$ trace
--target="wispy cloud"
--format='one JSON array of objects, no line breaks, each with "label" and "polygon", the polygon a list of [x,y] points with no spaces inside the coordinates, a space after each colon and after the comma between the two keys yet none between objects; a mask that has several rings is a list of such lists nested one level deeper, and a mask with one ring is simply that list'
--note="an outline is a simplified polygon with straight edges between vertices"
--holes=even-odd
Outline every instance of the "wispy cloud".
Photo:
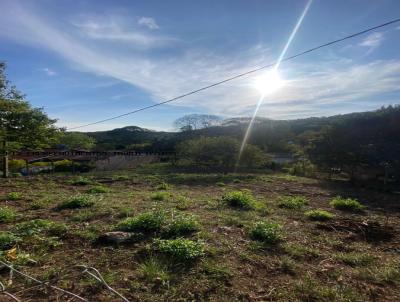
[{"label": "wispy cloud", "polygon": [[380,32],[376,32],[369,35],[365,38],[363,40],[359,45],[363,47],[366,47],[370,49],[368,50],[372,50],[380,46],[383,41],[384,37],[384,33]]},{"label": "wispy cloud", "polygon": [[47,68],[42,68],[41,71],[42,71],[48,75],[49,76],[54,76],[58,74],[53,70],[49,68],[45,67]]},{"label": "wispy cloud", "polygon": [[137,23],[142,26],[144,26],[148,28],[153,30],[158,29],[159,29],[159,25],[157,23],[154,18],[148,17],[140,17]]}]

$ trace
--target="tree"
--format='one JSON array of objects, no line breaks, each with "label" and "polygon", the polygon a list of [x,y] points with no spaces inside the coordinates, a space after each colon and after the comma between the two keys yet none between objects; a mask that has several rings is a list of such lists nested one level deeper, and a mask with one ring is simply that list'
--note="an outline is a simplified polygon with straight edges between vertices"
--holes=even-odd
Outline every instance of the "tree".
[{"label": "tree", "polygon": [[189,114],[191,115],[186,115],[178,119],[174,122],[174,126],[178,129],[182,131],[187,131],[200,129],[205,128],[207,128],[218,125],[221,121],[221,118],[215,115],[199,114]]},{"label": "tree", "polygon": [[92,137],[84,133],[76,132],[65,132],[60,138],[58,143],[66,146],[70,149],[83,149],[90,150],[95,146],[96,142],[96,140]]},{"label": "tree", "polygon": [[[5,63],[0,62],[0,139],[3,143],[2,151],[6,154],[7,151],[12,151],[22,149],[36,150],[48,147],[55,143],[60,133],[60,129],[54,125],[57,120],[49,118],[42,108],[34,108],[26,101],[24,96],[7,80],[5,72],[6,67]],[[6,177],[8,167],[4,167],[3,171]],[[6,157],[3,162],[5,166],[7,162]]]}]

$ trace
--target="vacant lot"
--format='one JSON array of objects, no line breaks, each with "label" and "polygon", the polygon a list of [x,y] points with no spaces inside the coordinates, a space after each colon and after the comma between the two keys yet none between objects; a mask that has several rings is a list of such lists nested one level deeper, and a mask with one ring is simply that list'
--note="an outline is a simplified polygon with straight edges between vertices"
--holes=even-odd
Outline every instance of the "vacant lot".
[{"label": "vacant lot", "polygon": [[[91,301],[123,301],[77,265],[91,266],[99,270],[106,282],[130,301],[400,301],[400,199],[397,195],[352,188],[345,184],[320,182],[310,179],[281,174],[237,174],[233,175],[172,173],[156,164],[131,172],[85,174],[81,177],[70,175],[48,175],[0,180],[0,247],[3,261],[13,264],[15,268],[38,279],[71,291]],[[79,301],[17,275],[10,275],[8,267],[2,267],[0,277],[8,292],[15,294],[22,301]],[[1,296],[0,301],[13,301],[5,296]]]}]

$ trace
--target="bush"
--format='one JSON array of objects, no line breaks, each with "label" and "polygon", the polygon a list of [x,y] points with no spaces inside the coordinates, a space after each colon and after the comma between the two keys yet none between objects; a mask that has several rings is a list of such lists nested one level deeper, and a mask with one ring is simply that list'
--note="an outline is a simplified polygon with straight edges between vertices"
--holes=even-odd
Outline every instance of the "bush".
[{"label": "bush", "polygon": [[199,224],[195,217],[192,215],[182,215],[175,217],[175,218],[168,226],[167,234],[170,236],[180,236],[192,233],[198,230],[199,228]]},{"label": "bush", "polygon": [[282,239],[282,228],[280,224],[269,222],[258,222],[251,228],[250,233],[250,237],[254,240],[260,241],[267,244],[274,244],[278,242]]},{"label": "bush", "polygon": [[168,192],[155,192],[151,194],[150,198],[153,200],[158,201],[162,201],[167,199],[170,195]]},{"label": "bush", "polygon": [[61,209],[74,209],[88,207],[92,206],[94,204],[94,200],[89,196],[81,195],[82,196],[77,196],[70,199],[60,204],[58,208]]},{"label": "bush", "polygon": [[329,212],[324,210],[316,209],[317,210],[312,210],[305,212],[305,214],[310,220],[319,221],[326,221],[334,218],[334,216],[333,214]]},{"label": "bush", "polygon": [[20,238],[9,232],[6,232],[0,231],[0,250],[5,250],[10,248],[15,244],[21,240]]},{"label": "bush", "polygon": [[362,205],[355,199],[348,198],[346,199],[339,196],[331,200],[330,205],[336,209],[346,211],[360,211],[364,209],[364,206]]},{"label": "bush", "polygon": [[22,195],[20,192],[11,192],[7,194],[7,199],[13,201],[15,201],[21,199]]},{"label": "bush", "polygon": [[18,171],[26,166],[25,160],[19,159],[13,159],[9,160],[9,167],[10,171],[14,171],[12,172]]},{"label": "bush", "polygon": [[204,244],[200,242],[193,241],[188,239],[180,238],[175,239],[165,240],[156,239],[154,242],[157,250],[162,253],[170,256],[174,258],[179,261],[185,262],[186,261],[194,260],[204,255]]},{"label": "bush", "polygon": [[165,221],[165,217],[164,213],[160,212],[148,212],[139,215],[135,217],[130,217],[123,220],[117,225],[117,229],[122,231],[133,232],[143,232],[147,233],[160,231],[161,228]]},{"label": "bush", "polygon": [[12,209],[8,207],[0,207],[0,222],[8,222],[14,220],[14,219],[16,216],[16,212]]},{"label": "bush", "polygon": [[109,189],[103,186],[95,186],[91,188],[87,191],[87,193],[92,194],[105,193],[109,192]]},{"label": "bush", "polygon": [[293,209],[300,209],[302,206],[307,204],[309,202],[308,201],[305,197],[299,196],[282,196],[284,197],[280,197],[280,199],[278,205],[280,208]]},{"label": "bush", "polygon": [[233,192],[226,193],[222,198],[229,206],[248,210],[250,209],[254,209],[256,206],[256,200],[251,193],[252,192],[242,191],[231,191]]},{"label": "bush", "polygon": [[16,233],[22,236],[30,236],[45,233],[48,235],[58,236],[62,236],[66,233],[67,229],[66,225],[62,223],[58,223],[50,220],[44,219],[36,219],[33,220],[16,224],[13,229]]}]

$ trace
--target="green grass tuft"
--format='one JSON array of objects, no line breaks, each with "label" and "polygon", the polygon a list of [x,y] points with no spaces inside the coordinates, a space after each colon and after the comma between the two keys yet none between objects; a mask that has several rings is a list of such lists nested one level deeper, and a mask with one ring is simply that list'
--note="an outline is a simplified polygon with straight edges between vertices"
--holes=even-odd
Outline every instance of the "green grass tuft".
[{"label": "green grass tuft", "polygon": [[86,178],[82,177],[79,177],[71,181],[71,185],[78,186],[83,186],[87,185],[92,184],[92,181]]},{"label": "green grass tuft", "polygon": [[365,207],[359,203],[356,199],[347,198],[343,198],[339,196],[334,198],[331,200],[330,205],[336,209],[344,211],[350,211],[354,212],[363,210]]},{"label": "green grass tuft", "polygon": [[325,221],[330,220],[334,218],[334,215],[331,213],[327,211],[318,209],[314,209],[316,210],[312,210],[305,212],[305,216],[309,218],[310,220],[319,221]]},{"label": "green grass tuft", "polygon": [[14,220],[16,216],[16,212],[11,208],[4,206],[6,207],[0,207],[0,222],[9,222]]},{"label": "green grass tuft", "polygon": [[283,196],[279,198],[279,202],[278,205],[280,208],[291,209],[299,209],[305,205],[309,203],[308,202],[307,198],[300,196]]},{"label": "green grass tuft", "polygon": [[170,189],[170,187],[167,183],[163,182],[159,184],[156,188],[156,190],[166,190]]},{"label": "green grass tuft", "polygon": [[161,212],[148,212],[139,215],[135,217],[130,217],[123,220],[119,223],[116,228],[121,231],[134,232],[142,232],[147,233],[160,231],[162,227],[165,222],[165,214]]},{"label": "green grass tuft", "polygon": [[9,232],[0,231],[0,250],[5,250],[10,248],[21,240],[20,238],[13,234]]},{"label": "green grass tuft", "polygon": [[282,234],[282,227],[280,224],[269,222],[256,222],[250,230],[250,237],[254,240],[256,240],[262,242],[266,244],[275,244],[282,240],[283,235]]},{"label": "green grass tuft", "polygon": [[171,239],[167,240],[154,239],[154,243],[157,251],[172,257],[178,261],[185,262],[194,260],[204,256],[205,252],[204,251],[204,244],[200,242],[193,241],[188,239],[180,238],[175,239]]},{"label": "green grass tuft", "polygon": [[154,282],[156,281],[167,282],[170,278],[167,267],[163,262],[156,258],[152,257],[151,257],[144,262],[138,265],[138,271],[141,278],[148,282]]},{"label": "green grass tuft", "polygon": [[245,191],[234,191],[226,193],[223,197],[222,200],[232,207],[248,210],[256,208],[257,201],[254,197],[251,192]]},{"label": "green grass tuft", "polygon": [[8,193],[6,197],[7,197],[8,200],[14,201],[18,200],[22,198],[22,194],[19,192],[12,192]]},{"label": "green grass tuft", "polygon": [[95,203],[92,197],[84,195],[80,195],[82,196],[76,196],[70,199],[65,201],[58,206],[59,209],[73,209],[89,207],[93,205]]},{"label": "green grass tuft", "polygon": [[30,221],[19,223],[14,226],[13,231],[19,235],[24,237],[27,236],[31,236],[40,234],[44,233],[48,235],[55,236],[64,236],[67,231],[67,226],[64,224],[45,219],[36,219]]},{"label": "green grass tuft", "polygon": [[180,215],[174,218],[174,219],[169,225],[166,233],[170,236],[181,236],[193,233],[199,229],[199,224],[196,218],[192,215]]},{"label": "green grass tuft", "polygon": [[170,195],[168,192],[162,191],[158,191],[160,192],[155,192],[151,194],[150,198],[153,200],[158,201],[163,201],[167,199]]},{"label": "green grass tuft", "polygon": [[91,188],[87,191],[87,193],[92,194],[104,193],[108,193],[109,191],[110,190],[106,187],[102,186],[95,186]]}]

